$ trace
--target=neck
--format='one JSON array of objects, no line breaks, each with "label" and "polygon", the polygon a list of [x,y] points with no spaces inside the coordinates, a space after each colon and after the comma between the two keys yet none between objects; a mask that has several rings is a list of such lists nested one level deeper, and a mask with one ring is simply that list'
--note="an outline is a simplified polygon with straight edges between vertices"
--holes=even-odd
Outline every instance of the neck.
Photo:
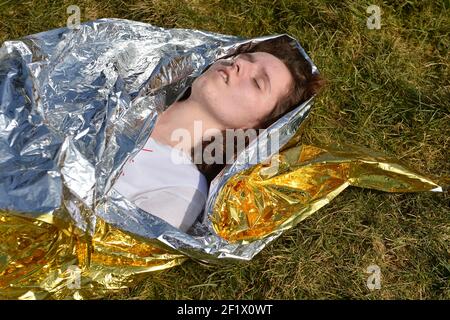
[{"label": "neck", "polygon": [[214,130],[224,130],[205,110],[201,104],[194,100],[188,99],[182,101],[178,101],[169,106],[163,113],[159,115],[156,121],[151,137],[159,142],[182,150],[189,156],[192,148],[201,146],[203,140],[208,139],[214,134]]}]

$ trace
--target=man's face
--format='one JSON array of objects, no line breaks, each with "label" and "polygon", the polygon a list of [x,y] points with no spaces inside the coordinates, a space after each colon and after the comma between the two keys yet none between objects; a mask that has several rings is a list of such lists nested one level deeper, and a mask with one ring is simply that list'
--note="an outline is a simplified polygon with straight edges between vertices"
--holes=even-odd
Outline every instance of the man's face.
[{"label": "man's face", "polygon": [[215,120],[226,128],[235,129],[256,127],[271,113],[276,103],[287,95],[293,83],[292,75],[286,65],[276,57],[266,52],[256,52],[252,53],[242,53],[233,58],[235,63],[231,63],[231,59],[219,60],[210,66],[208,70],[201,75],[193,82],[190,99],[193,99],[201,103]]}]

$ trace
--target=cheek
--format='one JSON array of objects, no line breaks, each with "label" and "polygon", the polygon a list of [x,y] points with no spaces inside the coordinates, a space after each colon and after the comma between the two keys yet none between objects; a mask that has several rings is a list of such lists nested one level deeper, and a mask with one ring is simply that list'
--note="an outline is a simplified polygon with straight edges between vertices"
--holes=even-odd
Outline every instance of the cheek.
[{"label": "cheek", "polygon": [[270,112],[271,107],[267,99],[263,99],[262,95],[254,89],[244,84],[223,92],[223,98],[220,104],[222,108],[227,109],[227,115],[230,119],[234,119],[235,127],[253,127],[259,125],[260,121],[264,119]]},{"label": "cheek", "polygon": [[259,119],[263,118],[270,113],[271,109],[271,104],[268,97],[264,97],[261,92],[252,88],[247,88],[246,92],[243,92],[241,97],[240,102],[242,106],[242,110],[251,118],[260,120]]},{"label": "cheek", "polygon": [[257,115],[258,115],[259,120],[263,120],[273,111],[274,105],[270,100],[266,99],[261,99],[259,102],[254,105],[254,109],[253,112]]}]

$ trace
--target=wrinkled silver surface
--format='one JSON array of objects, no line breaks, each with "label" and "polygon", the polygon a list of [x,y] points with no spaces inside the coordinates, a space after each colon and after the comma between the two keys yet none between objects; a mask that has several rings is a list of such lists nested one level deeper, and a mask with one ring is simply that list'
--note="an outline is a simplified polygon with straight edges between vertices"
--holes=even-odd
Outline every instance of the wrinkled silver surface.
[{"label": "wrinkled silver surface", "polygon": [[[79,29],[62,28],[27,36],[16,41],[6,41],[0,49],[0,209],[5,209],[11,214],[19,214],[53,223],[55,217],[68,221],[87,232],[92,232],[97,216],[123,230],[177,250],[195,259],[210,262],[248,260],[282,233],[278,232],[263,239],[251,242],[228,243],[214,233],[208,218],[221,187],[236,173],[251,166],[241,159],[226,167],[211,184],[203,219],[199,219],[187,235],[160,219],[138,208],[111,188],[123,165],[141,149],[150,135],[157,116],[181,96],[197,77],[214,61],[231,54],[241,45],[251,41],[255,43],[289,35],[275,35],[249,39],[195,30],[159,28],[148,24],[120,19],[101,19],[82,24]],[[281,137],[280,147],[287,143],[309,112],[312,102],[311,98],[271,126],[258,144],[252,143],[247,151],[253,158],[260,148],[267,148],[274,133]],[[299,44],[295,41],[297,48],[313,66],[313,73],[318,71]],[[269,156],[279,150],[270,150]]]}]

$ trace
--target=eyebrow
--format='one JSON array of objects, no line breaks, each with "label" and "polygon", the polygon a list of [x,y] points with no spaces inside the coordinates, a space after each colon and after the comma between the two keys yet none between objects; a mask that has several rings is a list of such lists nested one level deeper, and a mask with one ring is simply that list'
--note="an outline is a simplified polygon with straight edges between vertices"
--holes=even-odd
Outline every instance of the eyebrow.
[{"label": "eyebrow", "polygon": [[[266,81],[269,85],[269,94],[271,91],[271,84],[270,79],[266,71],[266,69],[264,66],[262,70],[263,75],[266,79]],[[241,53],[241,56],[245,58],[251,62],[255,62],[256,60],[253,55],[252,55],[248,53]]]}]

